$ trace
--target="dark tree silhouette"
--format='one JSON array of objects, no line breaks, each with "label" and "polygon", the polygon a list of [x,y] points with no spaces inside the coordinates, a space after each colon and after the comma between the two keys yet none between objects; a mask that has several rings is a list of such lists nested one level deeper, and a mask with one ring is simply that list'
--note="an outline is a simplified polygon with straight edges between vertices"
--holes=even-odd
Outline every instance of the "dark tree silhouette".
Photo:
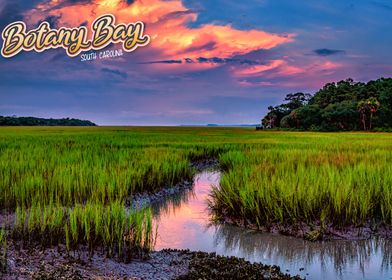
[{"label": "dark tree silhouette", "polygon": [[382,78],[366,83],[356,82],[352,79],[343,80],[336,83],[328,83],[312,96],[308,94],[300,93],[288,94],[285,99],[286,103],[274,107],[270,106],[267,114],[262,121],[262,125],[267,128],[290,128],[308,130],[332,131],[343,130],[371,130],[374,128],[392,130],[392,78]]},{"label": "dark tree silhouette", "polygon": [[0,116],[0,126],[97,126],[93,122],[86,120],[82,120],[70,118],[56,119],[50,119],[30,117]]}]

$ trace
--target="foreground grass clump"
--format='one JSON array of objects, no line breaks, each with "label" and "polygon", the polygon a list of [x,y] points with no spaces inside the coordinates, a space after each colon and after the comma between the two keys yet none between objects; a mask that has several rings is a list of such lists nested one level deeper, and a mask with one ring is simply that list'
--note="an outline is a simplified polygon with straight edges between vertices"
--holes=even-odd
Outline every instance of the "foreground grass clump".
[{"label": "foreground grass clump", "polygon": [[100,248],[106,251],[108,256],[116,256],[123,257],[127,259],[137,254],[139,257],[143,252],[147,252],[151,249],[152,215],[149,209],[132,212],[127,211],[122,204],[117,202],[106,206],[99,204],[88,203],[84,205],[77,204],[72,208],[67,208],[55,205],[42,206],[38,204],[31,207],[28,210],[18,207],[15,213],[15,225],[12,230],[12,235],[15,239],[30,243],[37,243],[48,246],[60,244],[65,244],[68,251],[77,249],[79,245],[86,245],[91,253],[96,248]]},{"label": "foreground grass clump", "polygon": [[4,229],[0,229],[0,274],[3,273],[5,273],[7,269],[7,244],[6,233]]},{"label": "foreground grass clump", "polygon": [[213,192],[213,207],[221,216],[244,220],[259,226],[271,225],[277,223],[290,225],[300,222],[304,222],[308,224],[318,223],[325,227],[329,226],[362,225],[368,223],[392,225],[392,167],[390,163],[392,159],[392,144],[390,136],[375,134],[303,134],[315,137],[303,138],[303,142],[293,142],[289,134],[281,134],[276,137],[286,138],[286,143],[272,145],[266,149],[249,149],[233,151],[223,154],[220,159],[225,172],[221,180],[219,188],[215,188]]}]

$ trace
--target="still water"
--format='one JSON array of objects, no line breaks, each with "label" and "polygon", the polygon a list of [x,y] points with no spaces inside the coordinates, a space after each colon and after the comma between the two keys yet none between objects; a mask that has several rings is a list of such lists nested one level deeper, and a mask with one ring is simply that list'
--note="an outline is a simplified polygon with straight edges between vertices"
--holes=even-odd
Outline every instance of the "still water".
[{"label": "still water", "polygon": [[218,185],[220,176],[219,172],[203,172],[196,176],[193,188],[172,197],[163,203],[154,205],[155,217],[155,222],[157,226],[156,250],[167,248],[212,252],[222,255],[242,257],[247,260],[261,262],[267,264],[280,266],[282,271],[311,279],[392,279],[392,240],[376,239],[361,241],[347,241],[311,242],[296,238],[254,231],[227,225],[211,225],[209,212],[207,208],[207,202],[212,186]]}]

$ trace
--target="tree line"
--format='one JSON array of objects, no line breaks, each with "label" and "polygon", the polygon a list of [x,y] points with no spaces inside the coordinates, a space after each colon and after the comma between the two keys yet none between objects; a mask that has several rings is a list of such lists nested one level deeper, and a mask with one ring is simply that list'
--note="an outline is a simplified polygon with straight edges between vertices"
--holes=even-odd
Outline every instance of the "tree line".
[{"label": "tree line", "polygon": [[392,78],[383,78],[365,83],[357,82],[350,78],[339,82],[328,83],[313,95],[301,92],[286,94],[285,102],[277,106],[272,106],[268,107],[268,113],[262,120],[262,128],[280,128],[323,131],[382,130],[392,130]]},{"label": "tree line", "polygon": [[0,116],[0,126],[96,126],[96,124],[88,120],[83,120],[71,118],[54,119],[50,118],[50,119],[31,117],[26,117],[6,116]]}]

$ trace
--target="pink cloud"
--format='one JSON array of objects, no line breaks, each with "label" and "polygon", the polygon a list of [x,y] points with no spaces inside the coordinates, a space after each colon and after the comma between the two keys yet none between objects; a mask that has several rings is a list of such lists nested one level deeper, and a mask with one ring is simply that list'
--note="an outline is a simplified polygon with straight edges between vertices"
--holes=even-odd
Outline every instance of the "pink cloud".
[{"label": "pink cloud", "polygon": [[[196,21],[198,14],[187,9],[180,0],[165,1],[161,0],[137,0],[131,5],[122,0],[97,0],[87,4],[75,3],[69,3],[65,0],[52,0],[38,5],[25,14],[25,18],[31,26],[50,16],[56,17],[61,26],[78,26],[86,22],[88,27],[98,15],[109,13],[114,14],[118,22],[142,21],[146,23],[146,32],[151,36],[151,42],[149,47],[158,53],[160,59],[186,58],[209,57],[231,57],[261,49],[269,49],[293,41],[294,34],[282,35],[270,33],[260,30],[238,30],[229,25],[221,25],[207,24],[197,27],[189,27],[189,23]],[[209,67],[215,67],[212,63]]]},{"label": "pink cloud", "polygon": [[265,72],[279,67],[284,64],[285,64],[285,61],[281,60],[273,60],[268,64],[258,65],[244,66],[240,68],[234,68],[233,66],[233,73],[235,76],[242,77],[248,77],[259,76],[263,74]]},{"label": "pink cloud", "polygon": [[[233,75],[238,78],[238,85],[245,87],[274,86],[294,88],[303,87],[311,87],[317,88],[329,81],[331,76],[337,75],[339,70],[345,67],[342,63],[338,63],[326,60],[327,61],[310,61],[297,66],[298,65],[292,65],[283,60],[272,60],[269,64],[252,66],[244,66],[240,68],[233,69]],[[279,83],[275,81],[279,79]]]},{"label": "pink cloud", "polygon": [[[239,78],[245,78],[260,77],[272,79],[272,78],[297,75],[304,73],[307,69],[297,66],[293,65],[289,65],[286,61],[282,60],[272,60],[270,63],[261,65],[247,65],[240,67],[233,67],[232,72],[234,76]],[[262,85],[271,85],[270,82],[256,82],[253,84]],[[243,79],[239,80],[241,85],[250,86],[249,82],[244,84],[244,80]]]},{"label": "pink cloud", "polygon": [[[88,28],[97,16],[107,13],[115,14],[117,22],[125,23],[140,20],[146,23],[146,32],[151,38],[151,44],[137,53],[138,58],[146,61],[179,60],[183,63],[156,63],[140,65],[137,69],[161,75],[166,73],[173,74],[196,71],[201,71],[225,66],[228,71],[229,77],[236,79],[238,84],[245,87],[260,86],[276,86],[276,79],[285,79],[284,83],[279,81],[279,86],[296,85],[317,80],[319,76],[328,77],[344,65],[323,59],[319,60],[292,60],[296,55],[292,54],[267,61],[263,64],[231,64],[208,62],[198,63],[196,59],[200,57],[211,58],[231,58],[245,55],[260,49],[266,50],[275,48],[293,41],[295,34],[275,34],[256,29],[248,30],[239,30],[230,25],[206,24],[192,28],[189,24],[197,21],[198,13],[189,9],[179,0],[136,0],[131,5],[122,0],[96,0],[89,3],[77,3],[67,0],[51,0],[37,5],[34,9],[26,12],[25,19],[30,26],[35,26],[40,21],[44,20],[49,16],[55,17],[59,25],[72,27],[87,23]],[[186,63],[185,58],[191,58],[196,63]],[[258,57],[256,61],[263,61],[262,57]]]}]

